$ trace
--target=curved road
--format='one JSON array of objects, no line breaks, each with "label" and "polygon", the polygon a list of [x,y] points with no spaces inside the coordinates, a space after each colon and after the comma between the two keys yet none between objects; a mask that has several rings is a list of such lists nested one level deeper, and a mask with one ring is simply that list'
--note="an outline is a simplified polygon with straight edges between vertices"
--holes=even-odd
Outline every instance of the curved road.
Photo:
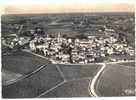
[{"label": "curved road", "polygon": [[98,64],[102,65],[102,67],[97,73],[94,77],[93,79],[90,83],[88,89],[90,95],[94,97],[98,97],[98,96],[95,91],[94,86],[95,88],[95,84],[97,79],[103,71],[106,66],[106,64],[104,63],[100,63]]},{"label": "curved road", "polygon": [[134,60],[130,60],[128,61],[120,61],[116,62],[102,63],[98,63],[103,66],[102,67],[100,70],[99,70],[90,83],[88,87],[89,94],[94,97],[98,97],[98,96],[95,91],[95,84],[98,78],[105,68],[106,66],[106,64],[116,64],[121,63],[134,62]]}]

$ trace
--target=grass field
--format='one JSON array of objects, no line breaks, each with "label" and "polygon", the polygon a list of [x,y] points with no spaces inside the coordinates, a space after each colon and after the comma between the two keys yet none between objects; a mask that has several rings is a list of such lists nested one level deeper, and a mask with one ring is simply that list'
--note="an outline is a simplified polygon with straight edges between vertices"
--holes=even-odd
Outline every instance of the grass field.
[{"label": "grass field", "polygon": [[88,89],[89,81],[90,83],[89,79],[82,79],[80,80],[76,80],[67,82],[63,84],[57,88],[50,92],[42,96],[42,98],[45,97],[89,97]]},{"label": "grass field", "polygon": [[2,56],[2,69],[5,69],[15,73],[19,73],[24,75],[29,73],[35,70],[42,65],[49,64],[50,62],[44,59],[28,53],[26,52],[18,52],[16,53],[15,53],[11,55]]},{"label": "grass field", "polygon": [[61,64],[63,65],[57,65],[64,77],[62,77],[66,80],[65,83],[51,91],[41,96],[42,97],[88,97],[89,95],[88,90],[88,86],[90,82],[96,73],[101,67],[101,66],[97,64],[83,65],[65,65]]},{"label": "grass field", "polygon": [[96,91],[98,95],[103,96],[134,96],[135,88],[135,69],[132,67],[125,67],[119,64],[111,65],[113,64],[108,64],[101,76],[99,78],[96,85]]},{"label": "grass field", "polygon": [[[21,80],[13,84],[7,86],[3,86],[2,89],[2,94],[4,98],[28,98],[35,97],[43,93],[56,86],[65,80],[66,80],[66,82],[58,87],[45,94],[44,94],[40,97],[83,97],[89,96],[88,90],[89,80],[92,79],[92,78],[99,69],[102,66],[94,64],[90,65],[56,65],[58,66],[50,64],[52,65],[49,65],[43,69],[29,77]],[[64,77],[62,76],[63,74],[64,76]],[[58,70],[59,69],[61,70]]]},{"label": "grass field", "polygon": [[129,62],[125,63],[120,63],[120,65],[131,67],[135,67],[135,62]]},{"label": "grass field", "polygon": [[27,78],[23,79],[19,81],[14,84],[9,85],[7,86],[3,86],[2,89],[2,94],[3,98],[29,98],[36,97],[45,91],[49,89],[63,81],[63,79],[60,75],[60,74],[57,69],[56,66],[52,65],[48,65],[48,66],[31,76]]},{"label": "grass field", "polygon": [[93,77],[101,67],[101,65],[95,64],[92,64],[88,65],[58,65],[63,73],[64,73],[64,77],[67,79],[65,80],[78,79],[86,77]]},{"label": "grass field", "polygon": [[12,80],[20,79],[18,78],[22,77],[22,75],[18,73],[14,73],[10,71],[3,69],[2,70],[2,85],[4,85],[8,83],[14,81]]}]

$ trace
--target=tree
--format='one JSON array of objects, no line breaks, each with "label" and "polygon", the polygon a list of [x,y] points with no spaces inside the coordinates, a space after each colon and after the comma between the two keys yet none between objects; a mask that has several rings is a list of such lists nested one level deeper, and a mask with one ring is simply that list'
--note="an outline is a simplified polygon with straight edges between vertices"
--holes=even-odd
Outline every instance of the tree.
[{"label": "tree", "polygon": [[48,36],[51,38],[55,38],[55,36],[51,34]]},{"label": "tree", "polygon": [[68,38],[68,37],[65,33],[62,37],[64,38]]},{"label": "tree", "polygon": [[36,27],[35,29],[35,33],[39,35],[45,35],[45,33],[42,27]]},{"label": "tree", "polygon": [[82,34],[78,35],[76,35],[76,38],[81,39],[87,39],[88,37],[86,35]]}]

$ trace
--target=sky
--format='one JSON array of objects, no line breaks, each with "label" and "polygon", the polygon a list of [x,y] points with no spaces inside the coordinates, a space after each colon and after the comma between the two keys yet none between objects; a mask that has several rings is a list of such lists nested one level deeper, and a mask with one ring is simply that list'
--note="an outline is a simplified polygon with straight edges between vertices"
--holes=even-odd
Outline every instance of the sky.
[{"label": "sky", "polygon": [[0,3],[0,5],[1,13],[8,14],[14,14],[31,13],[59,13],[76,12],[134,12],[135,8],[135,6],[134,8],[135,0],[1,0]]}]

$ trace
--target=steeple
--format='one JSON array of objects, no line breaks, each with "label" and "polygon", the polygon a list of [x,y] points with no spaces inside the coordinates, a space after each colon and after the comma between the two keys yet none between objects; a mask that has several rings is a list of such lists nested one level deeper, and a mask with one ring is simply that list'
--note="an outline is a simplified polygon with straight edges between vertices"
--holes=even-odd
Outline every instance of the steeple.
[{"label": "steeple", "polygon": [[58,43],[60,43],[60,36],[61,38],[60,33],[59,31],[57,39]]}]

